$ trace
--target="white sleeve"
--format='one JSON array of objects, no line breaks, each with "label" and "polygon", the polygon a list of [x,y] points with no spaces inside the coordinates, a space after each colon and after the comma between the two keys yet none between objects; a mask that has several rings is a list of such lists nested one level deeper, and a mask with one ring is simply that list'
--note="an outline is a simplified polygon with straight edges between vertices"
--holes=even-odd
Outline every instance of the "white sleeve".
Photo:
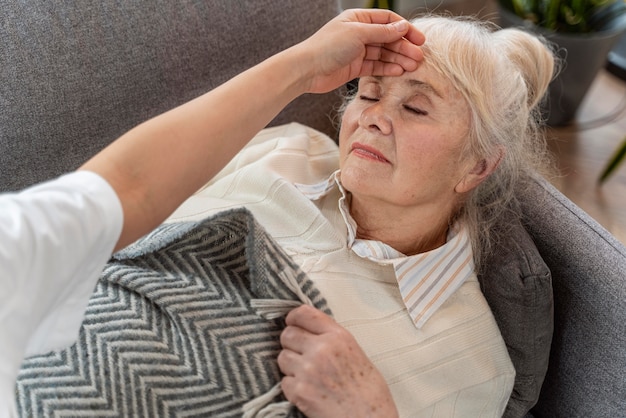
[{"label": "white sleeve", "polygon": [[[121,204],[113,189],[103,178],[92,172],[79,171],[15,194],[0,194],[0,404],[12,403],[13,387],[21,363],[24,357],[69,345],[75,341],[89,299],[99,276],[121,234],[123,215]],[[0,417],[5,412],[0,406]]]}]

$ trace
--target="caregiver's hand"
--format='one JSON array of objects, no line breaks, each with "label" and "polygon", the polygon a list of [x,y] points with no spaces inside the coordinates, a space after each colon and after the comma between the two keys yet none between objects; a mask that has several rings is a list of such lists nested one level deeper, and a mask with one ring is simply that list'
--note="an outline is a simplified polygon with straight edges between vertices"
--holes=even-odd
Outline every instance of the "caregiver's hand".
[{"label": "caregiver's hand", "polygon": [[332,90],[353,79],[364,76],[387,76],[400,75],[405,71],[414,71],[424,57],[420,47],[424,42],[424,35],[411,24],[400,16],[388,10],[382,9],[348,9],[329,22],[309,38],[292,48],[302,54],[302,58],[298,60],[300,71],[311,76],[306,78],[311,82],[307,92],[320,93]]},{"label": "caregiver's hand", "polygon": [[278,365],[285,376],[280,384],[286,397],[308,417],[397,417],[398,413],[387,385],[383,377],[370,361],[349,332],[324,313],[309,306],[304,305],[290,312],[285,320],[287,325],[282,333],[280,340],[283,348],[278,357]]}]

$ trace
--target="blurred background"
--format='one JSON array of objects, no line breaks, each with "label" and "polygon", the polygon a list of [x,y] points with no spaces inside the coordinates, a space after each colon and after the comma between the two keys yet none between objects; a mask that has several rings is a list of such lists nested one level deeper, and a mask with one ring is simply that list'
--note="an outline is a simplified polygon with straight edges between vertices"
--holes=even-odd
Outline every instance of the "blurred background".
[{"label": "blurred background", "polygon": [[497,19],[497,5],[496,0],[389,0],[385,1],[367,0],[342,0],[343,8],[357,8],[377,6],[383,8],[391,8],[406,18],[411,18],[414,14],[426,11],[443,12],[447,12],[458,15],[474,15],[488,19]]}]

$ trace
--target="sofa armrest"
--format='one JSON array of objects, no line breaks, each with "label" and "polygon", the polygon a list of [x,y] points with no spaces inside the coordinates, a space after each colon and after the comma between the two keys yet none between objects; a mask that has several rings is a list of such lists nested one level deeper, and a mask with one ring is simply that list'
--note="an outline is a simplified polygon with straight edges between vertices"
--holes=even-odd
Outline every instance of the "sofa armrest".
[{"label": "sofa armrest", "polygon": [[524,214],[524,223],[552,274],[555,311],[554,332],[549,367],[538,403],[532,412],[535,417],[578,416],[621,416],[626,409],[626,357],[624,350],[626,346],[626,247],[588,215],[543,179],[534,179],[521,191]]}]

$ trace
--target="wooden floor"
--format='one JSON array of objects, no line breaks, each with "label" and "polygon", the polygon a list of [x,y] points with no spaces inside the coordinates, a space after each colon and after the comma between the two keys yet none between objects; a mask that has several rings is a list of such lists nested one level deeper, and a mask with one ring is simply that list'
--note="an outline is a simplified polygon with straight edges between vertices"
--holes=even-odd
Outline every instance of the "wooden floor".
[{"label": "wooden floor", "polygon": [[618,238],[622,243],[626,244],[626,160],[619,169],[600,186],[597,181],[606,163],[626,135],[626,82],[602,69],[581,105],[575,123],[571,126],[563,128],[549,128],[547,132],[550,147],[555,154],[560,173],[552,182],[556,187]]}]

